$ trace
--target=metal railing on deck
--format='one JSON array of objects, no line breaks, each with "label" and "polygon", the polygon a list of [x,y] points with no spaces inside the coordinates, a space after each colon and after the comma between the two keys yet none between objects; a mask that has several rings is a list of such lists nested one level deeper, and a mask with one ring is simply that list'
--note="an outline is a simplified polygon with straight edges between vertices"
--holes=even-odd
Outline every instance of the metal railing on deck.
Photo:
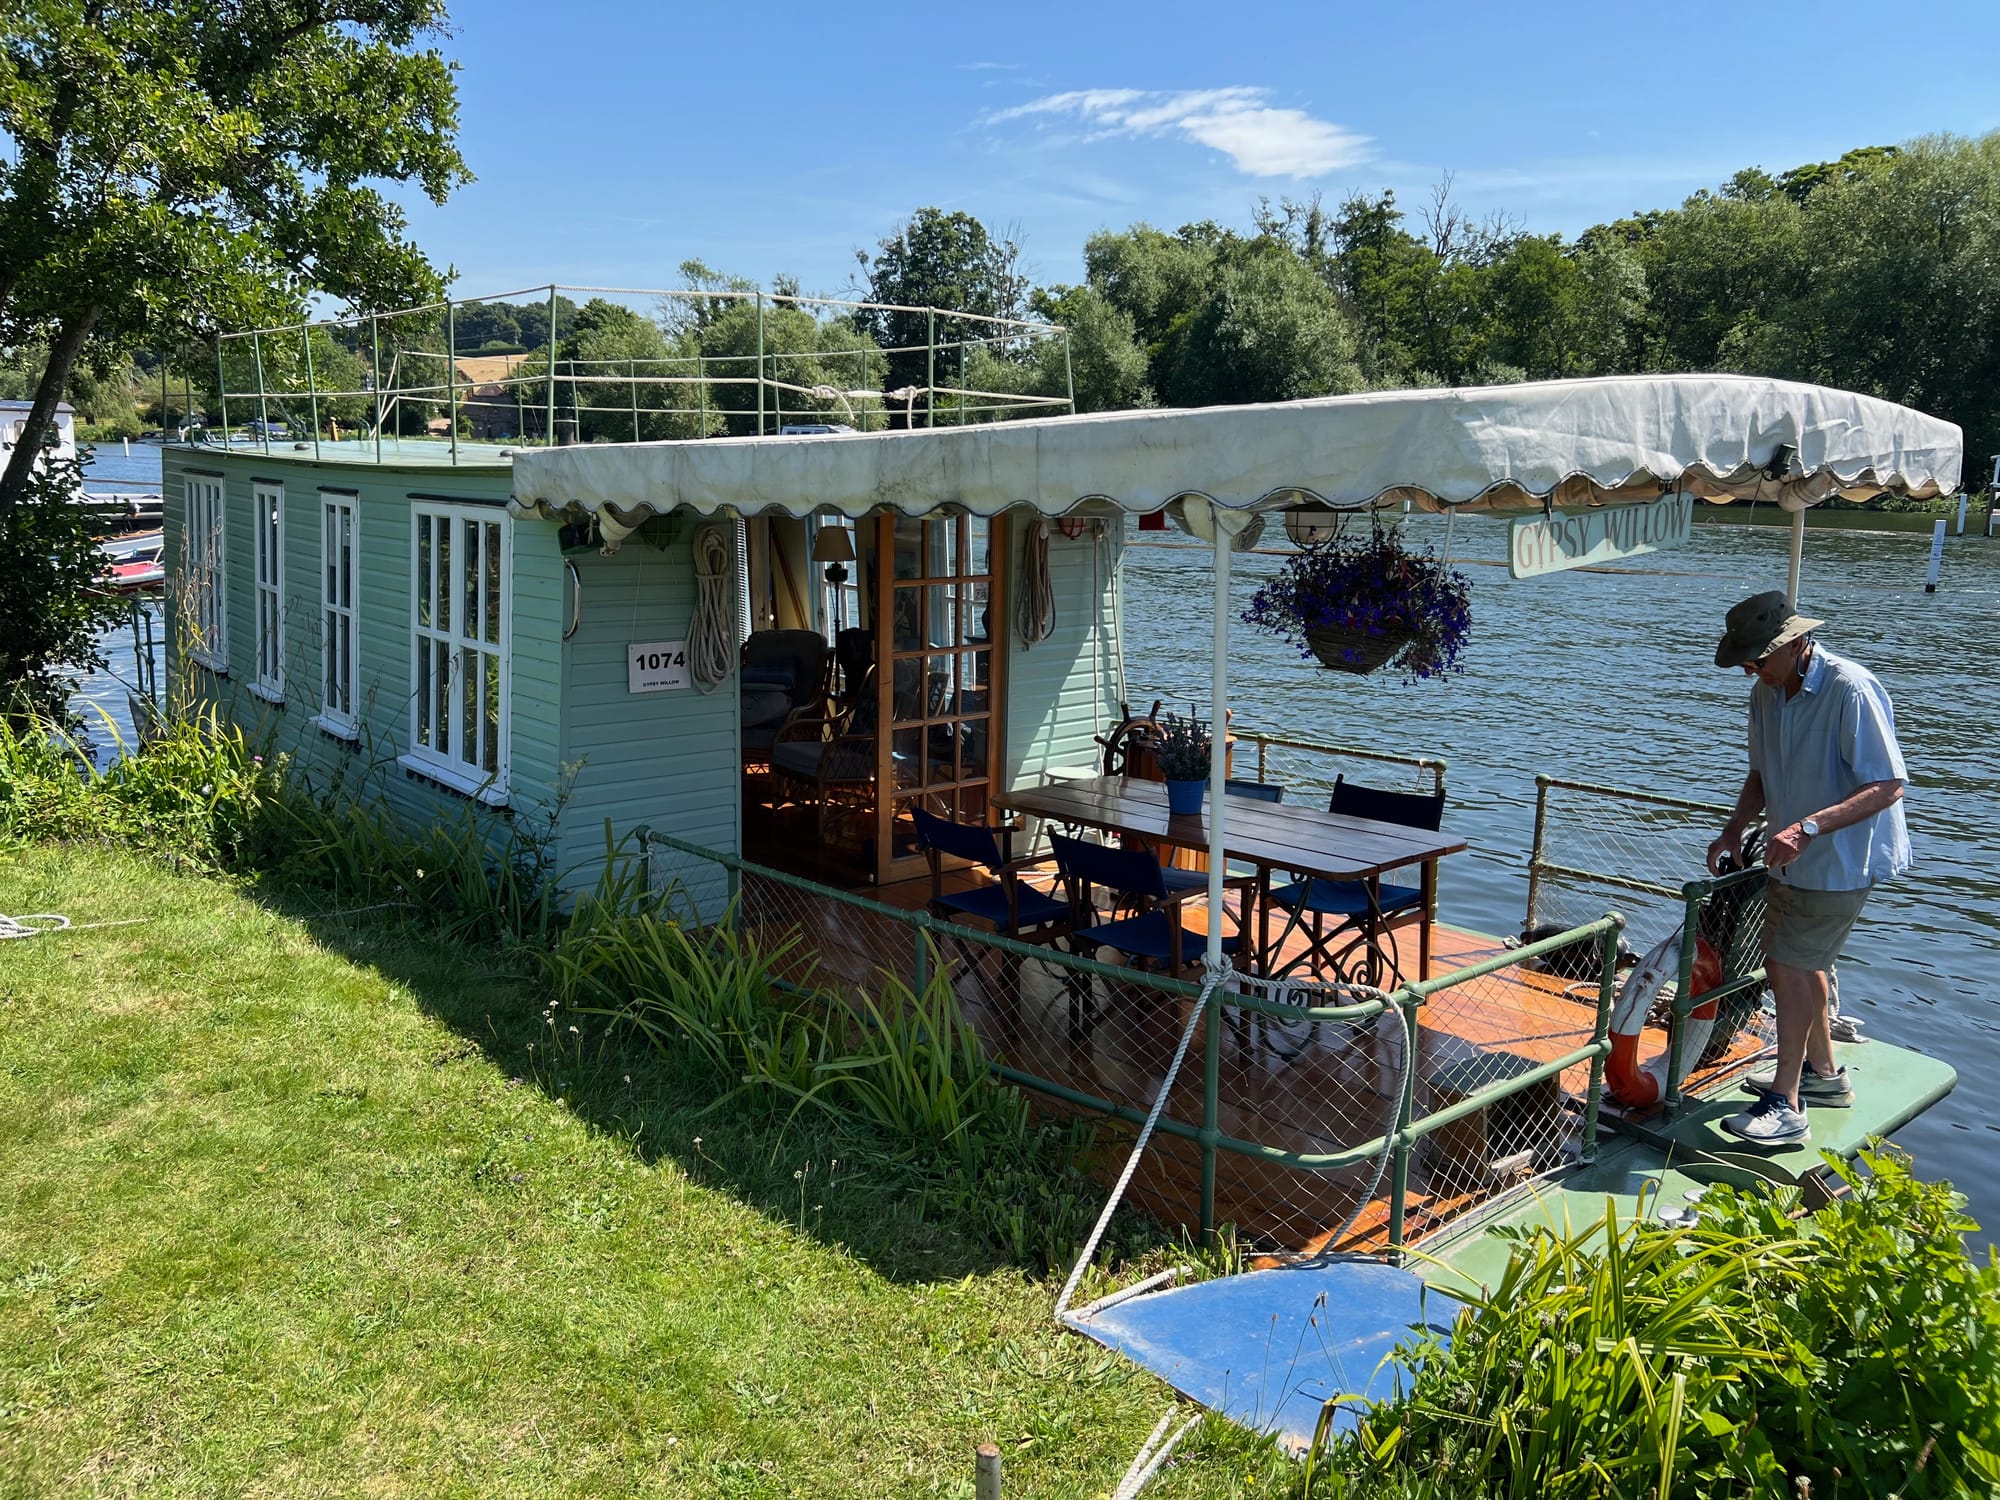
[{"label": "metal railing on deck", "polygon": [[[1368,747],[1328,743],[1269,733],[1232,724],[1229,731],[1240,752],[1242,746],[1255,746],[1254,780],[1263,783],[1279,779],[1289,786],[1296,784],[1331,793],[1333,782],[1313,761],[1350,761],[1373,767],[1394,766],[1403,768],[1416,791],[1436,794],[1445,791],[1447,761],[1441,757],[1410,755]],[[1242,777],[1248,768],[1237,764],[1234,774]]]},{"label": "metal railing on deck", "polygon": [[[1707,845],[1733,810],[1726,805],[1542,775],[1537,777],[1537,810],[1530,858],[1526,931],[1548,924],[1561,925],[1614,891],[1626,908],[1643,948],[1679,928],[1681,943],[1668,1019],[1668,1068],[1663,1097],[1669,1116],[1680,1110],[1691,1076],[1717,1061],[1728,1037],[1748,1029],[1760,1041],[1768,1040],[1770,1019],[1759,1007],[1765,979],[1761,936],[1765,912],[1764,869],[1759,865],[1721,877],[1686,873],[1704,868]],[[1719,1011],[1709,1057],[1682,1058],[1682,1042],[1692,1011],[1712,1002]],[[1705,935],[1718,950],[1720,981],[1699,991],[1694,988],[1699,938]]]},{"label": "metal railing on deck", "polygon": [[[861,430],[954,424],[1074,411],[1068,333],[1058,324],[951,310],[739,289],[647,289],[549,286],[391,311],[219,334],[214,352],[222,442],[241,430],[269,452],[275,431],[348,456],[399,454],[406,439],[430,444],[458,464],[461,434],[520,446],[775,433],[790,424],[841,424]],[[630,321],[602,329],[597,353],[577,337],[579,308],[568,292],[614,305],[598,322]],[[547,322],[532,348],[483,338],[501,308],[507,325]],[[625,304],[644,299],[653,305],[643,316]],[[492,462],[486,451],[465,461]]]},{"label": "metal railing on deck", "polygon": [[[1176,1083],[1159,1117],[1157,1142],[1134,1184],[1134,1196],[1163,1215],[1192,1196],[1204,1235],[1232,1222],[1247,1241],[1288,1249],[1324,1248],[1333,1226],[1351,1226],[1377,1203],[1386,1159],[1387,1200],[1363,1239],[1398,1254],[1407,1243],[1569,1159],[1593,1155],[1622,918],[1609,914],[1540,943],[1498,952],[1451,973],[1345,1004],[1310,1006],[1233,988],[1208,991],[1200,1029],[1199,1082]],[[654,832],[646,836],[649,872],[657,887],[714,891],[739,925],[773,938],[794,937],[795,971],[779,976],[815,990],[879,989],[885,974],[917,988],[931,981],[935,954],[1000,1077],[1059,1105],[1139,1127],[1158,1097],[1164,1061],[1204,986],[974,930]],[[1526,959],[1595,944],[1601,973],[1592,1003],[1546,997],[1543,1021],[1499,1008],[1515,1002],[1508,973]],[[1561,1104],[1563,1074],[1588,1065],[1580,1123]],[[1366,1194],[1342,1176],[1373,1170]],[[1199,1189],[1176,1171],[1190,1154]],[[716,915],[689,908],[682,919],[697,925]]]}]

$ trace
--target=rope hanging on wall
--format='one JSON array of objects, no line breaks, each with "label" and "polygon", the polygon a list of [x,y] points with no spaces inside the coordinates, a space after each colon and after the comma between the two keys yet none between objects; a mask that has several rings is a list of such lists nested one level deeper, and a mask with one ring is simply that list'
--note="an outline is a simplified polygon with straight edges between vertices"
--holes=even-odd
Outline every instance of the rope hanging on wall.
[{"label": "rope hanging on wall", "polygon": [[1055,631],[1056,609],[1049,562],[1050,527],[1047,519],[1039,519],[1025,531],[1016,623],[1018,632],[1024,647],[1029,647],[1048,638]]},{"label": "rope hanging on wall", "polygon": [[737,658],[731,556],[731,549],[720,524],[701,527],[692,538],[697,595],[690,625],[689,653],[691,677],[701,692],[712,693],[733,671]]}]

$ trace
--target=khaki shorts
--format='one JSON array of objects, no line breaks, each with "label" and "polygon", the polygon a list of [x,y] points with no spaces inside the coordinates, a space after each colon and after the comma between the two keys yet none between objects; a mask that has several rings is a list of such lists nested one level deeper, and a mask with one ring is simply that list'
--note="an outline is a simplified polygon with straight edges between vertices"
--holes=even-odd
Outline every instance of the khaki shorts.
[{"label": "khaki shorts", "polygon": [[1764,935],[1767,960],[1810,971],[1825,971],[1834,965],[1870,893],[1869,888],[1840,891],[1819,891],[1794,887],[1774,879],[1766,883],[1767,910]]}]

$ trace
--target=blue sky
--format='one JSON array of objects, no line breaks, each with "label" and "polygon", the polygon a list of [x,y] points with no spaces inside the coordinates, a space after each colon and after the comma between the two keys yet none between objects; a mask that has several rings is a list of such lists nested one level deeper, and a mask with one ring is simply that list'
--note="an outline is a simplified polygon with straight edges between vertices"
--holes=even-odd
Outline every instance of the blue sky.
[{"label": "blue sky", "polygon": [[462,146],[478,178],[441,209],[412,205],[413,231],[435,259],[458,268],[461,295],[550,282],[669,288],[686,257],[760,280],[795,273],[810,291],[835,291],[854,273],[854,258],[923,204],[966,210],[1023,239],[1027,269],[1041,282],[1079,279],[1081,243],[1096,229],[1209,218],[1244,227],[1258,198],[1392,190],[1413,209],[1447,171],[1471,213],[1507,212],[1531,230],[1569,233],[1637,208],[1667,206],[1749,164],[1777,170],[1867,144],[2000,128],[2000,91],[1976,64],[2000,56],[2000,4],[1943,4],[1575,3],[1370,6],[1320,3],[858,7],[675,6],[579,0],[562,7],[505,0],[459,0],[448,50],[461,64]]}]

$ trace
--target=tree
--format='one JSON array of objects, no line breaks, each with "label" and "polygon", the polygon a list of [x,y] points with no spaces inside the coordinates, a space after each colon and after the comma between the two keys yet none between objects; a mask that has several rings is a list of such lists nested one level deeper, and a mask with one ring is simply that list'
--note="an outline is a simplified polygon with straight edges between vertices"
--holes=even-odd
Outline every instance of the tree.
[{"label": "tree", "polygon": [[28,496],[29,460],[87,346],[108,357],[142,345],[171,347],[224,326],[297,319],[315,293],[350,305],[391,303],[438,291],[438,275],[404,234],[405,216],[375,183],[414,183],[435,203],[470,175],[453,142],[457,106],[450,65],[428,42],[443,32],[442,0],[137,0],[124,6],[57,0],[15,0],[0,19],[0,130],[16,147],[12,161],[0,161],[0,348],[39,343],[48,353],[24,443],[0,478],[0,513]]},{"label": "tree", "polygon": [[1211,291],[1185,323],[1164,394],[1170,405],[1187,406],[1286,400],[1358,390],[1362,383],[1352,330],[1331,289],[1284,244],[1261,236],[1234,247],[1221,259]]},{"label": "tree", "polygon": [[1037,339],[1029,349],[1027,362],[1040,378],[1019,389],[1033,394],[1062,395],[1066,380],[1073,381],[1075,408],[1078,412],[1099,412],[1157,405],[1145,353],[1139,344],[1133,318],[1090,286],[1058,286],[1035,292],[1032,307],[1037,316],[1065,327],[1068,345],[1066,352],[1061,339]]},{"label": "tree", "polygon": [[80,466],[68,460],[30,471],[22,502],[0,512],[0,679],[7,696],[0,704],[0,717],[17,726],[35,718],[66,720],[70,672],[93,670],[105,664],[96,639],[126,614],[127,603],[104,587],[105,560],[93,537],[100,519],[72,499],[81,480]]},{"label": "tree", "polygon": [[[870,301],[910,308],[972,313],[985,318],[1019,317],[1029,286],[1019,269],[1020,248],[1012,237],[996,237],[976,217],[927,206],[918,210],[896,233],[881,240],[872,261],[865,250],[856,255],[867,274]],[[946,384],[941,371],[960,369],[961,343],[990,335],[993,329],[970,320],[935,317],[923,311],[866,311],[857,316],[857,324],[886,355],[889,389]],[[945,348],[932,358],[932,341]]]}]

